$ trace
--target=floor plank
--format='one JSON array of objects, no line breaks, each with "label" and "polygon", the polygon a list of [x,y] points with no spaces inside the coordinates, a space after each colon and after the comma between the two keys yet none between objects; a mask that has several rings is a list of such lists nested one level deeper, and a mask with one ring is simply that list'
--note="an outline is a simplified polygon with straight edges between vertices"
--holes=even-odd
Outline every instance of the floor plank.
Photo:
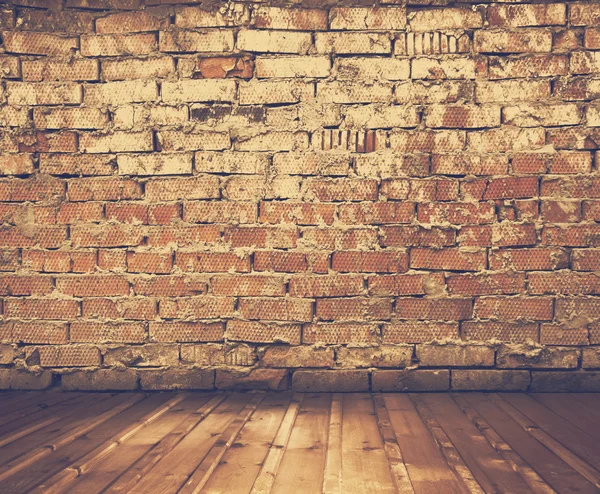
[{"label": "floor plank", "polygon": [[0,465],[0,493],[57,494],[159,493],[262,494],[318,493],[515,494],[590,494],[600,492],[600,395],[589,394],[461,393],[398,394],[262,393],[60,393],[54,392],[0,393]]},{"label": "floor plank", "polygon": [[264,398],[264,394],[260,393],[254,395],[237,416],[221,434],[202,461],[179,491],[179,494],[197,494],[201,492],[210,477],[225,454],[234,442],[238,434],[250,418]]},{"label": "floor plank", "polygon": [[592,413],[597,416],[600,416],[600,394],[590,393],[578,393],[576,394],[569,394],[569,396],[573,401]]},{"label": "floor plank", "polygon": [[9,424],[11,428],[20,427],[22,423],[31,421],[26,419],[37,420],[38,417],[31,417],[32,415],[37,414],[49,413],[54,406],[70,402],[81,395],[78,393],[69,394],[65,393],[54,393],[49,395],[46,397],[40,397],[33,403],[25,407],[19,407],[19,409],[10,413],[5,413],[0,415],[0,427]]},{"label": "floor plank", "polygon": [[140,482],[128,492],[145,494],[158,493],[164,494],[177,492],[184,484],[218,439],[218,435],[224,431],[242,409],[251,400],[251,395],[243,394],[234,394],[229,396],[219,405],[201,422],[185,436],[177,446],[159,461],[154,466]]},{"label": "floor plank", "polygon": [[[140,411],[148,411],[145,415],[134,421],[129,420],[124,423],[125,427],[121,428],[113,421],[108,421],[111,428],[118,431],[95,448],[68,465],[63,467],[59,472],[39,486],[38,491],[46,493],[50,492],[57,493],[69,488],[69,484],[77,478],[88,473],[103,459],[160,417],[186,398],[185,394],[171,396],[165,395],[155,395],[148,397],[144,402],[124,412],[139,415]],[[120,455],[122,450],[115,453]]]},{"label": "floor plank", "polygon": [[117,450],[103,458],[59,492],[64,492],[86,494],[93,494],[101,492],[117,482],[125,474],[145,455],[187,418],[208,401],[211,397],[200,395],[193,395],[186,398],[147,426],[140,432],[121,444]]},{"label": "floor plank", "polygon": [[[126,399],[125,396],[111,395],[107,395],[101,400],[92,395],[85,395],[73,401],[69,407],[55,407],[53,413],[60,416],[60,420],[53,424],[24,437],[18,441],[0,449],[0,466],[4,465],[20,456],[29,452],[40,445],[53,441],[62,434],[71,430],[77,425],[84,423],[87,419],[105,411]],[[3,434],[9,433],[10,427],[7,426],[1,430]]]},{"label": "floor plank", "polygon": [[580,458],[596,469],[600,469],[600,444],[593,438],[570,423],[528,396],[519,394],[506,395],[502,398],[512,405],[534,422],[538,426],[576,454]]},{"label": "floor plank", "polygon": [[562,493],[582,493],[590,494],[597,491],[595,486],[583,477],[530,434],[525,432],[520,425],[493,402],[488,396],[481,393],[470,393],[464,397],[481,415],[487,422],[510,446],[522,458],[555,490]]},{"label": "floor plank", "polygon": [[540,403],[583,432],[590,435],[600,441],[600,417],[575,401],[569,395],[559,394],[545,394],[529,394],[530,397]]},{"label": "floor plank", "polygon": [[446,492],[450,494],[466,494],[470,491],[465,484],[458,478],[454,471],[448,464],[438,445],[407,394],[385,394],[384,399],[407,469],[413,488],[417,494],[425,494],[433,492]]},{"label": "floor plank", "polygon": [[600,489],[600,473],[595,468],[579,457],[572,451],[541,428],[527,416],[507,401],[502,398],[498,393],[491,396],[492,401],[498,406],[527,432],[550,450],[581,475]]},{"label": "floor plank", "polygon": [[270,493],[276,478],[293,429],[296,421],[303,398],[301,395],[295,394],[290,403],[273,442],[270,447],[264,462],[251,490],[252,494]]},{"label": "floor plank", "polygon": [[539,494],[554,494],[555,491],[546,483],[528,463],[524,461],[498,433],[492,428],[486,420],[471,404],[464,395],[452,394],[452,398],[463,412],[477,428],[480,432],[482,436],[486,438],[488,442],[509,465],[514,471],[518,472],[527,483],[534,493]]},{"label": "floor plank", "polygon": [[[116,431],[136,421],[151,408],[157,406],[158,402],[165,399],[157,395],[145,399],[137,400],[126,399],[101,414],[96,415],[85,423],[64,434],[52,441],[54,449],[44,455],[35,455],[35,460],[27,469],[27,475],[23,475],[19,470],[1,485],[8,492],[28,492],[36,486],[43,483],[69,465],[100,445]],[[48,489],[41,489],[40,492],[48,493]],[[135,401],[131,406],[127,406],[131,401]],[[143,394],[136,397],[143,398]],[[47,447],[44,451],[49,451]]]},{"label": "floor plank", "polygon": [[[39,429],[31,426],[38,425],[42,422],[50,420],[50,424],[68,416],[73,415],[73,411],[78,407],[80,403],[92,403],[94,400],[93,395],[83,395],[75,394],[70,399],[60,402],[39,410],[38,412],[22,417],[0,426],[0,445],[7,440],[8,436],[13,436],[16,432],[28,430],[34,431]],[[28,434],[23,434],[23,437]]]},{"label": "floor plank", "polygon": [[206,401],[202,401],[201,406],[187,416],[180,422],[165,436],[159,441],[151,447],[149,451],[141,457],[111,484],[104,492],[109,493],[116,493],[129,492],[151,472],[155,465],[173,451],[178,444],[195,428],[219,406],[228,396],[224,394],[219,394]]},{"label": "floor plank", "polygon": [[336,392],[332,397],[329,420],[327,449],[323,482],[323,493],[339,494],[342,490],[341,479],[341,471],[342,466],[341,462],[342,454],[341,444],[342,440],[342,394]]},{"label": "floor plank", "polygon": [[367,394],[345,394],[343,398],[342,437],[342,493],[392,493],[396,492],[391,476],[377,422],[371,397]]},{"label": "floor plank", "polygon": [[290,485],[294,485],[294,492],[299,494],[317,492],[322,488],[329,421],[329,411],[331,403],[331,394],[319,394],[317,395],[306,395],[303,400],[297,417],[284,455],[271,492],[276,493],[289,493]]},{"label": "floor plank", "polygon": [[431,411],[460,454],[482,488],[487,492],[531,493],[532,491],[521,476],[514,472],[510,466],[487,441],[478,430],[468,419],[448,395],[424,395],[423,400]]},{"label": "floor plank", "polygon": [[248,494],[251,490],[255,480],[259,473],[263,462],[282,422],[292,396],[288,393],[269,394],[242,429],[233,445],[227,452],[205,486],[205,491],[215,494]]}]

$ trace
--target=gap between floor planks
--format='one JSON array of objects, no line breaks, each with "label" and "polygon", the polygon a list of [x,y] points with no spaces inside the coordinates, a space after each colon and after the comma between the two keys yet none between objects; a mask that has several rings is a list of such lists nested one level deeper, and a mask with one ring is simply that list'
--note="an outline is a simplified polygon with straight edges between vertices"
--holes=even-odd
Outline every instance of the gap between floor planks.
[{"label": "gap between floor planks", "polygon": [[0,404],[0,491],[46,493],[253,493],[439,493],[598,493],[600,489],[600,394],[383,394],[199,393],[111,394],[89,393],[1,393]]}]

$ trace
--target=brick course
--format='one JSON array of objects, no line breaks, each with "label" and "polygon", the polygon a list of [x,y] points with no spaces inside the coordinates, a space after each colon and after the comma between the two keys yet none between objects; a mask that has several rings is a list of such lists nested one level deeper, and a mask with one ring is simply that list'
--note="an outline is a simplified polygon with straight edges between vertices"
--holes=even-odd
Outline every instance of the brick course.
[{"label": "brick course", "polygon": [[600,391],[600,179],[597,153],[600,148],[600,10],[591,2],[493,2],[409,0],[400,2],[298,1],[293,8],[277,0],[255,3],[243,0],[223,8],[210,0],[197,7],[178,0],[145,0],[134,11],[117,2],[67,2],[61,11],[24,1],[7,1],[8,20],[0,23],[0,388],[37,389],[59,384],[68,390],[259,389],[310,391],[410,391],[478,390]]}]

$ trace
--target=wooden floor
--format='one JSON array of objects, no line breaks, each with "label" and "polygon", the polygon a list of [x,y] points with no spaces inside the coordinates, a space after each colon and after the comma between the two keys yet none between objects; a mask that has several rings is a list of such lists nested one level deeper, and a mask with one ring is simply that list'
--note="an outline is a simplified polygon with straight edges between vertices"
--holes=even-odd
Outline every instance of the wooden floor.
[{"label": "wooden floor", "polygon": [[200,393],[116,394],[12,392],[0,394],[0,493],[191,493],[388,493],[600,493],[600,395],[588,394],[287,394]]}]

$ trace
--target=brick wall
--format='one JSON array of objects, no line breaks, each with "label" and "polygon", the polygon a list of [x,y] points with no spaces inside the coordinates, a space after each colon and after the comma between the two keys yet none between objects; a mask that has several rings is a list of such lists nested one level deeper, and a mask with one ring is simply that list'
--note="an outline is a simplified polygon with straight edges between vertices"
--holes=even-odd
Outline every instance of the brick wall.
[{"label": "brick wall", "polygon": [[600,176],[595,155],[600,145],[600,7],[599,3],[458,3],[441,0],[392,1],[378,8],[345,6],[345,2],[308,2],[292,7],[273,4],[142,0],[14,0],[0,9],[0,388],[25,389],[60,385],[66,389],[244,388],[313,390],[600,390],[600,293]]}]

